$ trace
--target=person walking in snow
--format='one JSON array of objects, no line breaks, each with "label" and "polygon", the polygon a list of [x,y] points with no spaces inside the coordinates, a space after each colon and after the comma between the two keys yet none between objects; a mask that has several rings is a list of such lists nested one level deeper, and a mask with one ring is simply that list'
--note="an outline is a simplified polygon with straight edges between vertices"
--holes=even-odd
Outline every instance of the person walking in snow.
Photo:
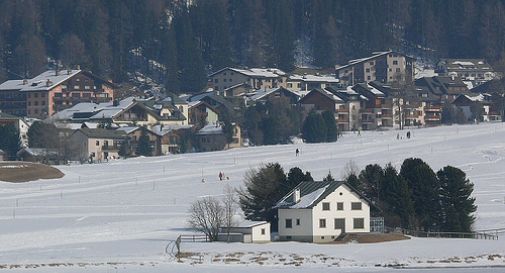
[{"label": "person walking in snow", "polygon": [[407,139],[410,139],[410,131],[408,131],[406,137],[407,135]]},{"label": "person walking in snow", "polygon": [[219,180],[222,181],[223,179],[223,173],[221,172],[219,172]]},{"label": "person walking in snow", "polygon": [[299,155],[299,149],[297,148],[295,152],[297,158]]}]

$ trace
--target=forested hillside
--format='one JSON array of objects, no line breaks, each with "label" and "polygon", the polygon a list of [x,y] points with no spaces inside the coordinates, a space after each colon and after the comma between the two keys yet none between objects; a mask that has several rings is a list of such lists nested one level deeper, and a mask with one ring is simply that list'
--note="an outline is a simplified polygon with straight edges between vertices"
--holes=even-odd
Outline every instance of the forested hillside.
[{"label": "forested hillside", "polygon": [[34,76],[46,68],[48,57],[60,61],[65,67],[78,65],[119,82],[127,79],[127,72],[145,68],[138,63],[139,58],[154,61],[168,89],[177,92],[197,92],[205,85],[207,73],[229,65],[278,67],[288,71],[295,65],[311,65],[327,67],[380,50],[391,48],[425,58],[448,57],[485,57],[494,65],[500,64],[505,57],[505,2],[497,0],[363,0],[346,1],[320,0],[137,0],[0,0],[0,80]]}]

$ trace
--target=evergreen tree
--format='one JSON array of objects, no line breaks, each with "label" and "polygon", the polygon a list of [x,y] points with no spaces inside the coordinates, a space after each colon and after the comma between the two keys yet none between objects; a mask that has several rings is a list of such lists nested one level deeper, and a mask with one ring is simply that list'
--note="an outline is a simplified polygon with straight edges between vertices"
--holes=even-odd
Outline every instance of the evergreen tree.
[{"label": "evergreen tree", "polygon": [[346,182],[352,187],[359,192],[362,193],[363,191],[361,183],[357,176],[355,174],[351,174],[346,178]]},{"label": "evergreen tree", "polygon": [[419,227],[426,231],[431,230],[436,230],[440,220],[439,211],[440,213],[439,187],[440,189],[439,182],[436,175],[430,167],[430,166],[420,159],[416,158],[409,158],[404,160],[400,172],[400,176],[404,178],[412,192],[412,199],[417,220]]},{"label": "evergreen tree", "polygon": [[443,215],[442,230],[450,232],[468,232],[472,231],[472,225],[475,219],[473,214],[477,208],[475,204],[475,198],[471,197],[473,190],[473,184],[466,178],[466,174],[461,170],[451,166],[447,166],[437,172],[437,176],[440,183],[440,196]]},{"label": "evergreen tree", "polygon": [[290,169],[288,173],[286,182],[286,186],[283,190],[286,194],[294,188],[300,183],[306,181],[314,181],[309,172],[306,172],[305,175],[301,169],[297,167],[294,167]]},{"label": "evergreen tree", "polygon": [[245,177],[245,189],[239,191],[239,199],[240,205],[247,219],[254,220],[265,220],[272,223],[272,229],[277,231],[276,218],[277,210],[273,208],[278,201],[282,198],[285,193],[286,188],[282,186],[286,183],[286,177],[282,167],[277,163],[269,163],[256,170],[250,170]]},{"label": "evergreen tree", "polygon": [[146,131],[142,130],[142,134],[139,138],[136,149],[136,154],[138,155],[147,156],[151,156],[152,154],[153,149],[152,149],[149,138],[145,132]]},{"label": "evergreen tree", "polygon": [[327,134],[327,130],[325,122],[321,115],[315,111],[311,111],[304,121],[302,129],[302,134],[304,139],[309,143],[313,143],[324,142],[326,139]]},{"label": "evergreen tree", "polygon": [[372,200],[376,202],[380,202],[381,198],[380,194],[382,186],[381,183],[385,182],[384,177],[384,172],[381,166],[377,164],[370,164],[365,167],[365,169],[360,172],[359,177],[360,182],[363,188],[363,192],[365,196]]},{"label": "evergreen tree", "polygon": [[190,19],[186,10],[181,10],[174,19],[174,25],[177,44],[177,56],[178,66],[180,70],[180,89],[184,92],[200,92],[206,82],[206,77],[205,68],[202,60],[201,53],[195,40]]},{"label": "evergreen tree", "polygon": [[53,124],[49,124],[39,121],[35,121],[30,127],[27,132],[29,147],[36,148],[49,148],[54,149],[59,147],[60,145],[59,137],[57,128]]},{"label": "evergreen tree", "polygon": [[407,183],[401,176],[399,176],[395,168],[389,163],[384,170],[384,174],[381,191],[381,196],[383,196],[382,202],[387,212],[392,214],[399,219],[399,222],[395,223],[395,220],[385,218],[386,222],[393,222],[393,224],[398,224],[404,228],[411,228],[414,216],[414,210],[411,198],[411,193]]},{"label": "evergreen tree", "polygon": [[338,134],[336,121],[334,115],[334,114],[329,111],[326,111],[322,112],[322,117],[324,120],[327,131],[326,132],[326,142],[333,142],[337,140]]},{"label": "evergreen tree", "polygon": [[20,150],[21,146],[20,138],[19,133],[17,129],[14,125],[8,124],[10,125],[6,125],[0,126],[0,149],[4,151],[8,156],[9,160],[15,160],[17,152]]},{"label": "evergreen tree", "polygon": [[327,182],[331,181],[335,181],[335,178],[332,176],[331,171],[329,171],[326,177],[323,178],[323,181]]}]

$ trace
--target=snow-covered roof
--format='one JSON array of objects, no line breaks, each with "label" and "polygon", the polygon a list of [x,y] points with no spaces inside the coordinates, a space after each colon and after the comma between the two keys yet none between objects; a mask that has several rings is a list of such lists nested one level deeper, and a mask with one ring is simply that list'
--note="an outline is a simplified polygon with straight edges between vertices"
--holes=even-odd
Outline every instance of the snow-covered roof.
[{"label": "snow-covered roof", "polygon": [[126,132],[124,133],[129,134],[135,131],[141,127],[135,126],[127,126],[125,127],[120,127],[117,129],[115,130]]},{"label": "snow-covered roof", "polygon": [[156,125],[152,127],[151,126],[151,131],[156,134],[160,136],[162,136],[172,131],[177,130],[184,129],[188,129],[192,128],[192,125],[179,125],[173,124],[175,125]]},{"label": "snow-covered roof", "polygon": [[283,71],[279,69],[275,68],[255,68],[245,69],[233,68],[227,67],[211,74],[210,77],[215,75],[225,70],[231,70],[237,73],[239,73],[250,77],[271,78],[277,78],[277,77],[286,75],[287,74]]},{"label": "snow-covered roof", "polygon": [[87,118],[92,119],[111,118],[113,117],[125,109],[129,107],[135,102],[136,98],[132,97],[128,97],[118,102],[117,106],[112,102],[97,103],[87,102],[78,103],[70,108],[60,111],[54,114],[50,119],[53,120],[72,120],[75,113],[91,113],[92,115]]},{"label": "snow-covered roof", "polygon": [[339,79],[335,78],[334,76],[326,75],[300,75],[294,74],[289,77],[289,80],[294,81],[312,82],[316,82],[335,83],[339,83]]},{"label": "snow-covered roof", "polygon": [[81,72],[81,70],[64,70],[56,72],[55,70],[48,70],[35,77],[31,79],[21,80],[10,80],[5,82],[0,85],[0,90],[8,90],[31,91],[45,91],[50,90],[65,81],[72,77]]},{"label": "snow-covered roof", "polygon": [[244,219],[234,225],[234,227],[241,228],[249,228],[260,225],[266,224],[269,222],[265,221],[255,221]]},{"label": "snow-covered roof", "polygon": [[[393,53],[393,51],[387,51],[383,52],[374,52],[372,56],[367,57],[348,61],[348,64],[341,66],[336,66],[336,69],[339,70],[352,66],[356,64],[370,60],[381,56],[386,55],[390,53]],[[395,54],[399,54],[401,53],[397,53]]]},{"label": "snow-covered roof", "polygon": [[[253,95],[249,97],[249,99],[255,101],[261,99],[266,96],[275,92],[281,89],[281,87],[278,88],[262,89],[255,91]],[[288,89],[282,88],[285,91],[293,94],[293,96],[298,96],[299,98],[299,95],[293,92]]]},{"label": "snow-covered roof", "polygon": [[456,61],[452,62],[452,64],[464,66],[474,66],[476,65],[472,62],[468,61]]},{"label": "snow-covered roof", "polygon": [[208,124],[198,131],[197,135],[202,135],[217,134],[221,134],[223,131],[223,127],[217,124]]},{"label": "snow-covered roof", "polygon": [[293,209],[298,208],[306,208],[311,206],[315,204],[313,203],[317,201],[326,190],[328,186],[325,187],[321,188],[320,188],[310,193],[300,197],[300,201],[288,207]]},{"label": "snow-covered roof", "polygon": [[[297,185],[292,191],[287,194],[282,198],[278,202],[275,207],[282,208],[298,209],[311,208],[316,205],[327,196],[341,186],[346,184],[342,181],[304,181]],[[300,195],[300,198],[298,202],[293,201],[293,197],[295,191],[299,191]]]}]

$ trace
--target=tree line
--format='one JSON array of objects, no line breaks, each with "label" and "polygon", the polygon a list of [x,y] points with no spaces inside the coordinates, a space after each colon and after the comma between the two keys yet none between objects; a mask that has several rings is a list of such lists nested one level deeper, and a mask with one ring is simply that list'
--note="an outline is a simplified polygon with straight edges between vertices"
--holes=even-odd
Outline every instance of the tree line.
[{"label": "tree line", "polygon": [[[127,73],[139,68],[130,57],[136,53],[158,63],[167,89],[176,92],[198,92],[206,85],[206,73],[228,66],[275,67],[290,71],[295,65],[315,65],[321,67],[332,67],[353,58],[365,56],[374,51],[393,49],[413,54],[422,58],[451,57],[475,58],[484,57],[499,68],[503,67],[505,56],[505,8],[503,0],[480,1],[476,0],[362,0],[356,1],[308,0],[249,0],[181,1],[159,0],[138,1],[132,0],[50,0],[46,1],[26,0],[0,1],[0,81],[10,78],[33,77],[45,69],[47,57],[62,61],[63,66],[77,65],[118,82],[126,81]],[[142,72],[149,73],[149,68],[142,67]]]},{"label": "tree line", "polygon": [[[425,231],[472,232],[472,225],[475,219],[473,214],[476,210],[475,198],[471,197],[473,190],[473,185],[462,170],[452,166],[446,166],[435,173],[427,163],[418,158],[409,158],[404,160],[399,173],[390,163],[383,167],[377,164],[370,164],[360,171],[353,167],[346,166],[345,182],[370,200],[373,214],[384,217],[386,226]],[[272,229],[277,230],[275,204],[302,181],[314,181],[310,173],[294,167],[286,174],[279,163],[269,163],[257,169],[250,170],[245,176],[245,187],[238,191],[240,206],[248,220],[265,220],[272,223]],[[323,181],[334,181],[333,177],[330,172]]]}]

